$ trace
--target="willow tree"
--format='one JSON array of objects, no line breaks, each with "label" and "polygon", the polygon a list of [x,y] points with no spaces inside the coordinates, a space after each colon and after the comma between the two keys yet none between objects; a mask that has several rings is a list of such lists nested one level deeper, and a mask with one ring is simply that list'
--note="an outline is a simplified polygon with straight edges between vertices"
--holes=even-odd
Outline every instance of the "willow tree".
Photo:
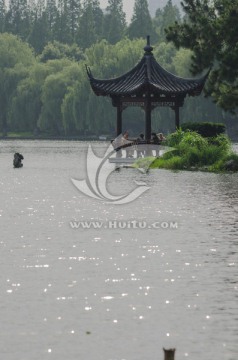
[{"label": "willow tree", "polygon": [[17,85],[16,90],[12,99],[11,105],[10,118],[9,120],[11,128],[15,131],[34,131],[37,127],[39,118],[41,113],[42,103],[41,99],[42,89],[44,82],[47,76],[51,73],[51,69],[45,64],[39,63],[36,62],[29,70],[27,76],[20,81]]},{"label": "willow tree", "polygon": [[9,115],[11,107],[11,102],[16,90],[18,82],[27,76],[30,66],[35,63],[35,58],[33,53],[29,46],[25,43],[15,36],[11,34],[3,33],[5,34],[0,34],[0,102],[0,128],[2,128],[3,132],[6,133],[9,122]]}]

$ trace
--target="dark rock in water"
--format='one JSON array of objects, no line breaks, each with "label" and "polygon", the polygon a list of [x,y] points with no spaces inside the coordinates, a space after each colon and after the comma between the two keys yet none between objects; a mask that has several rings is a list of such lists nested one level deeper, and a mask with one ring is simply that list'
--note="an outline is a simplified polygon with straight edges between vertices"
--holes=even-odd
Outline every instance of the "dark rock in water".
[{"label": "dark rock in water", "polygon": [[23,155],[19,153],[15,153],[14,155],[13,164],[14,168],[18,168],[23,167],[22,160],[24,159]]},{"label": "dark rock in water", "polygon": [[230,159],[232,160],[227,161],[224,165],[225,170],[230,171],[238,171],[238,163],[234,160]]}]

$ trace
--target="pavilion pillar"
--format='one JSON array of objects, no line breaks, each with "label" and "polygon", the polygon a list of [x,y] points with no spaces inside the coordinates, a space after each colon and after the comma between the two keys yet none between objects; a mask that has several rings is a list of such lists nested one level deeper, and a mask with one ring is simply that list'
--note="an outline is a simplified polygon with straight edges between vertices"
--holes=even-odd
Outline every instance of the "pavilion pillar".
[{"label": "pavilion pillar", "polygon": [[180,126],[180,120],[179,111],[179,107],[177,104],[174,109],[175,111],[175,127],[177,130]]},{"label": "pavilion pillar", "polygon": [[151,139],[151,101],[149,96],[146,97],[145,106],[145,140],[148,141]]},{"label": "pavilion pillar", "polygon": [[122,108],[120,104],[118,104],[117,107],[117,126],[116,131],[117,137],[122,134]]}]

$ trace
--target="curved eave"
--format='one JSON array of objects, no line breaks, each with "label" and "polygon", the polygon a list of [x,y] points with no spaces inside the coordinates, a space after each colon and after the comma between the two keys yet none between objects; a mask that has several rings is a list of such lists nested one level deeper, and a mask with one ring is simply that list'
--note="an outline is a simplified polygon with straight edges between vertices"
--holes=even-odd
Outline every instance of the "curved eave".
[{"label": "curved eave", "polygon": [[151,69],[151,76],[150,83],[162,93],[167,94],[181,94],[185,95],[187,94],[191,96],[199,95],[202,91],[205,84],[207,78],[210,72],[210,69],[203,77],[199,78],[185,78],[179,77],[165,70],[162,66],[158,64],[154,58],[152,58],[150,63]]},{"label": "curved eave", "polygon": [[91,86],[96,95],[106,96],[113,95],[122,95],[135,94],[141,87],[146,81],[145,76],[144,62],[142,57],[142,59],[133,69],[121,76],[111,79],[103,80],[94,78],[91,73],[87,70]]},{"label": "curved eave", "polygon": [[193,96],[199,95],[203,89],[206,80],[210,71],[204,76],[198,79],[182,78],[172,74],[160,66],[156,61],[153,56],[144,56],[138,64],[131,70],[122,76],[113,79],[103,80],[97,79],[92,76],[90,69],[87,68],[88,76],[94,93],[99,96],[118,96],[135,95],[145,89],[149,90],[150,92],[158,95],[163,94],[174,96],[178,96],[179,95],[184,96],[188,95]]}]

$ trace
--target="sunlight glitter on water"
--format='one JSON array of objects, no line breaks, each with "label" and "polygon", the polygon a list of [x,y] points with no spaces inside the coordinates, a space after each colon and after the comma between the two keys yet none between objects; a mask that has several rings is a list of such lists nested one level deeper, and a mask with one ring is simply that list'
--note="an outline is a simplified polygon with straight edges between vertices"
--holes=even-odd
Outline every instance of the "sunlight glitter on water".
[{"label": "sunlight glitter on water", "polygon": [[[2,276],[0,313],[1,317],[1,344],[4,360],[12,360],[17,357],[26,360],[42,360],[46,354],[60,360],[68,359],[107,360],[112,359],[138,360],[162,358],[162,347],[176,347],[176,359],[230,360],[238,357],[236,318],[238,309],[237,304],[237,227],[236,223],[238,192],[236,175],[226,176],[213,174],[160,171],[152,171],[147,174],[137,174],[134,170],[125,169],[110,176],[110,188],[117,187],[122,192],[129,189],[135,178],[148,183],[151,189],[133,203],[123,206],[114,206],[86,198],[71,185],[71,177],[82,178],[85,171],[82,165],[85,144],[77,142],[21,142],[15,143],[7,142],[0,158],[2,171],[0,175],[1,197],[0,223],[1,227]],[[149,230],[131,229],[73,230],[68,226],[71,219],[99,220],[134,219],[153,221],[179,221],[179,227],[175,230]],[[18,147],[24,155],[24,168],[16,173],[8,164],[13,147]]]}]

